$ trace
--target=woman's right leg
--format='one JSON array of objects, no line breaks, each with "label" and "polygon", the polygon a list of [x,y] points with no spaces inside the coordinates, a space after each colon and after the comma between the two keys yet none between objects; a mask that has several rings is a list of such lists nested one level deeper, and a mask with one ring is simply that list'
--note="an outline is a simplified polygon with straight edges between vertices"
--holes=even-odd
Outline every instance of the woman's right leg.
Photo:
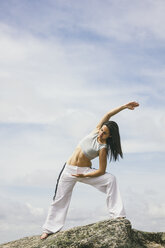
[{"label": "woman's right leg", "polygon": [[43,226],[43,232],[49,234],[58,232],[64,225],[70,202],[73,188],[77,180],[74,176],[71,176],[72,173],[76,173],[75,168],[76,170],[76,166],[74,166],[70,167],[66,165],[64,169],[60,174],[60,178],[58,178],[58,184],[57,184],[55,197],[53,200],[49,209],[45,224]]}]

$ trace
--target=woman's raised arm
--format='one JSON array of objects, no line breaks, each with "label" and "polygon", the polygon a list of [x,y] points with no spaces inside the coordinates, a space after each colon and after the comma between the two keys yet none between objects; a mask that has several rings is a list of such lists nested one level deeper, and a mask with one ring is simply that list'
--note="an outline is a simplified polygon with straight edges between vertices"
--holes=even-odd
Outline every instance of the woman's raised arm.
[{"label": "woman's raised arm", "polygon": [[96,127],[96,128],[100,129],[98,128],[101,128],[102,124],[107,121],[114,115],[127,108],[131,110],[134,110],[134,108],[139,106],[139,103],[138,103],[134,101],[135,102],[130,102],[126,104],[111,110],[105,114]]}]

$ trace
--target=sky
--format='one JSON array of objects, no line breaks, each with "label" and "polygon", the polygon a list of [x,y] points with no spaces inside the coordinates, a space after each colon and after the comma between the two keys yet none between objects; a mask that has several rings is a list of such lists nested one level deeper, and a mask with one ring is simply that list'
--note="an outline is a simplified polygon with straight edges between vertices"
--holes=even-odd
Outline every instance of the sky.
[{"label": "sky", "polygon": [[[113,109],[132,101],[136,101],[141,105],[133,110],[125,109],[110,119],[118,122],[124,158],[116,162],[107,163],[107,171],[115,175],[119,185],[128,218],[131,222],[132,227],[139,230],[156,232],[165,231],[165,195],[164,191],[165,183],[164,177],[165,171],[165,99],[165,55],[165,2],[161,0],[86,0],[82,1],[78,0],[0,0],[0,152],[0,244],[28,236],[40,235],[53,197],[57,178],[63,165],[71,155],[79,141],[95,127],[104,114]],[[108,211],[106,205],[106,196],[91,186],[77,183],[74,189],[64,229],[96,222],[108,218]],[[91,161],[94,168],[99,168],[99,162],[97,158]]]}]

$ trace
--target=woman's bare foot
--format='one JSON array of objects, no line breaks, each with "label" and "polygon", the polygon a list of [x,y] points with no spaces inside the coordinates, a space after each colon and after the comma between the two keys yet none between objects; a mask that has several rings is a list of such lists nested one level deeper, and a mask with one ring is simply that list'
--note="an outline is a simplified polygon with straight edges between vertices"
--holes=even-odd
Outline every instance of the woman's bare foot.
[{"label": "woman's bare foot", "polygon": [[50,235],[47,233],[43,233],[40,238],[41,239],[45,239]]}]

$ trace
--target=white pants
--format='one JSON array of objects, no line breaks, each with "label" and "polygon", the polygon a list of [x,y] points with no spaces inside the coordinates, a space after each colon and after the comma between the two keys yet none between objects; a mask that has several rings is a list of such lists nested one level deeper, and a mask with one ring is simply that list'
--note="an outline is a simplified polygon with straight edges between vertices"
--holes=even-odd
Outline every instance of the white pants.
[{"label": "white pants", "polygon": [[81,167],[65,164],[57,180],[57,183],[53,200],[49,209],[45,224],[43,226],[43,232],[50,233],[55,233],[59,231],[64,225],[67,213],[71,198],[73,188],[77,181],[80,182],[92,185],[100,191],[107,194],[106,201],[109,213],[110,219],[120,217],[126,217],[126,215],[123,204],[118,186],[116,180],[115,176],[107,172],[103,175],[95,177],[90,177],[80,178],[70,175],[73,174],[83,174],[95,171],[96,170],[89,167]]}]

